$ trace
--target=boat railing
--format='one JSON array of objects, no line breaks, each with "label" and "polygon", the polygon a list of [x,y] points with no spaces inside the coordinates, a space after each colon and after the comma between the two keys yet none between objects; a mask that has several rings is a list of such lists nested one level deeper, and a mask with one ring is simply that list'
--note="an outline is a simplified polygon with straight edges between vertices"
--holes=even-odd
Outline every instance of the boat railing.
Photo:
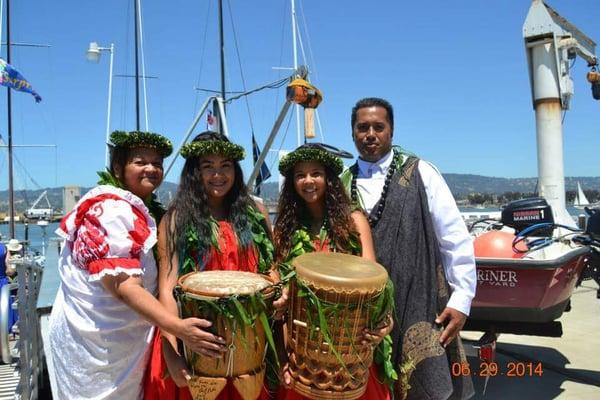
[{"label": "boat railing", "polygon": [[41,286],[43,273],[43,268],[33,260],[27,258],[16,263],[17,274],[18,322],[19,338],[18,342],[20,379],[16,390],[15,399],[24,399],[28,400],[37,399],[43,374],[43,348],[41,336],[40,321],[37,309],[37,304]]}]

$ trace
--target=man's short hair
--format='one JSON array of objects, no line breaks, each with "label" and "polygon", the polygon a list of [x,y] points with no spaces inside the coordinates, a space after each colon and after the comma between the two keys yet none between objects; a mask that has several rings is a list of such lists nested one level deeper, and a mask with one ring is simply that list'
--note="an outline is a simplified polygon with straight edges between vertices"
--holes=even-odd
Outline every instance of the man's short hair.
[{"label": "man's short hair", "polygon": [[381,98],[373,97],[368,98],[364,98],[358,101],[355,105],[352,110],[351,119],[351,128],[354,129],[354,125],[356,120],[357,111],[362,108],[381,107],[385,109],[387,113],[387,118],[393,132],[394,125],[393,108],[391,104],[386,100]]}]

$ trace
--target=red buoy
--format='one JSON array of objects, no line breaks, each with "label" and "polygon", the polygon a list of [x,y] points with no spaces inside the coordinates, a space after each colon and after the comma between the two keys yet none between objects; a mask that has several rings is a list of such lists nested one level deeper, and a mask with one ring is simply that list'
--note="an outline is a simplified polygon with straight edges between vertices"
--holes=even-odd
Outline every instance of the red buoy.
[{"label": "red buoy", "polygon": [[[522,258],[525,253],[518,253],[513,251],[512,245],[515,235],[508,232],[493,230],[482,234],[474,239],[474,249],[475,257],[504,258]],[[517,246],[518,250],[526,251],[527,249],[524,243],[520,242]]]}]

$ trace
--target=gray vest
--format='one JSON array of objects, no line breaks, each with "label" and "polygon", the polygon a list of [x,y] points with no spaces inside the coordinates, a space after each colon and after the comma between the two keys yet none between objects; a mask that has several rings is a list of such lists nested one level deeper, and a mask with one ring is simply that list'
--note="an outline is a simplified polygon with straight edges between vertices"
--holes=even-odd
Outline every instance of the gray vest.
[{"label": "gray vest", "polygon": [[[451,377],[451,364],[457,362],[467,362],[459,337],[444,349],[439,343],[440,329],[434,322],[435,318],[446,306],[449,296],[449,287],[444,274],[439,248],[428,207],[427,195],[418,168],[418,158],[411,157],[393,174],[381,218],[372,228],[377,259],[387,270],[395,286],[395,324],[391,335],[394,341],[392,360],[395,366],[403,366],[408,372],[401,376],[395,391],[395,399],[402,399],[408,394],[409,399],[463,399],[473,396],[472,378]],[[379,208],[375,204],[373,214]]]}]

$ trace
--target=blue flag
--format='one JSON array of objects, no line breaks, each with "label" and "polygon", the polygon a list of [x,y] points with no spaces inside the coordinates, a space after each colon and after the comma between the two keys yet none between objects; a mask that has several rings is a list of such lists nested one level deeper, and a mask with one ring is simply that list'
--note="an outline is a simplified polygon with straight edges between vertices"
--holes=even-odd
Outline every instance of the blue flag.
[{"label": "blue flag", "polygon": [[13,89],[29,93],[33,95],[35,99],[35,101],[39,103],[42,99],[40,95],[34,90],[29,82],[12,66],[2,59],[0,59],[0,85],[6,86]]},{"label": "blue flag", "polygon": [[[258,197],[260,194],[260,187],[261,183],[271,177],[271,174],[265,162],[261,165],[259,173],[256,179],[255,186],[255,193]],[[256,165],[256,161],[257,162],[261,152],[258,146],[253,132],[252,134],[253,161]]]}]

